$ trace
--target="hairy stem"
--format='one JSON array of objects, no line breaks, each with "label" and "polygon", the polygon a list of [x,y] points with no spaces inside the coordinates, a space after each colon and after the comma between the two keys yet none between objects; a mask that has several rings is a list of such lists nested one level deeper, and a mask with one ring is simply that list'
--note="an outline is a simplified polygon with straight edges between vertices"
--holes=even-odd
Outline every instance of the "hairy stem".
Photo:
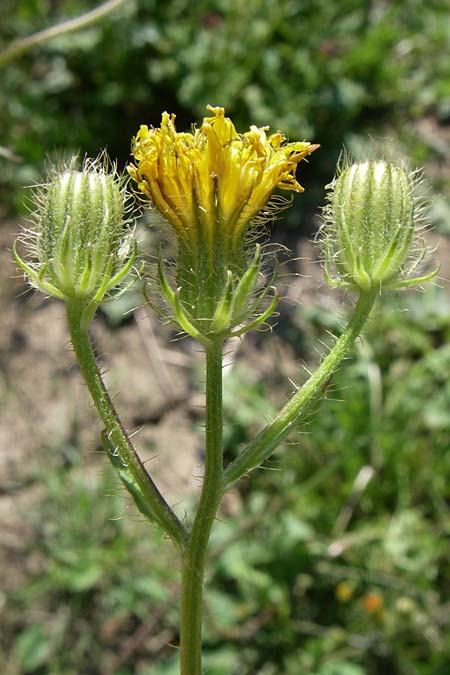
[{"label": "hairy stem", "polygon": [[263,463],[297,424],[301,413],[311,401],[322,389],[332,374],[342,361],[348,349],[357,338],[368,317],[377,295],[376,289],[360,295],[353,312],[344,331],[334,346],[305,384],[294,395],[269,424],[267,424],[251,443],[244,450],[227,468],[224,473],[224,481],[225,489],[229,488],[242,476]]},{"label": "hairy stem", "polygon": [[201,675],[201,639],[203,582],[206,552],[212,527],[223,492],[223,460],[222,437],[223,433],[222,410],[222,339],[217,339],[206,347],[206,404],[205,471],[202,490],[197,511],[188,541],[183,551],[182,560],[181,632],[180,653],[181,675]]},{"label": "hairy stem", "polygon": [[80,370],[102,421],[123,465],[129,470],[155,520],[172,539],[176,543],[182,547],[187,538],[187,532],[184,526],[166,502],[143,465],[121,422],[107,391],[97,364],[89,338],[87,329],[82,327],[83,304],[77,302],[67,303],[67,315],[71,339]]}]

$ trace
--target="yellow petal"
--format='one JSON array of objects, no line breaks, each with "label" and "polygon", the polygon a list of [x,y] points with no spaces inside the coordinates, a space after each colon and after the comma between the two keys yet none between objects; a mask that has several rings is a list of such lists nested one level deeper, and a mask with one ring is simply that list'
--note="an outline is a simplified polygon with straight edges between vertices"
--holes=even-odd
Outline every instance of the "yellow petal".
[{"label": "yellow petal", "polygon": [[304,191],[296,178],[296,169],[299,162],[320,146],[304,142],[288,143],[284,135],[279,131],[267,136],[268,127],[251,126],[245,134],[238,134],[232,121],[226,117],[224,108],[208,106],[211,115],[204,118],[201,127],[190,132],[176,132],[175,115],[163,112],[160,128],[152,128],[142,125],[132,144],[132,151],[135,163],[129,166],[129,174],[142,192],[149,196],[155,206],[171,223],[180,236],[196,237],[200,234],[213,244],[218,232],[222,239],[240,234],[248,227],[250,222],[265,206],[276,188],[299,192]]}]

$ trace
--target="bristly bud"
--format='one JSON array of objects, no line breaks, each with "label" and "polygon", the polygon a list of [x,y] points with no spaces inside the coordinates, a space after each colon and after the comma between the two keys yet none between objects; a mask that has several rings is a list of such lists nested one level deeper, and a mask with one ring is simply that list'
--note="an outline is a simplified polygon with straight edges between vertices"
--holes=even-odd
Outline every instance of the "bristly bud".
[{"label": "bristly bud", "polygon": [[439,269],[422,276],[411,276],[426,256],[426,243],[419,235],[424,226],[420,199],[417,193],[418,182],[416,173],[407,171],[401,166],[386,160],[370,160],[359,163],[346,163],[329,187],[328,203],[324,210],[324,224],[321,231],[324,245],[325,273],[330,285],[356,289],[360,291],[398,289],[422,283],[436,275]]},{"label": "bristly bud", "polygon": [[100,158],[96,160],[85,159],[81,170],[76,170],[76,157],[69,165],[53,170],[46,184],[36,187],[33,194],[32,228],[23,231],[21,240],[26,246],[30,255],[27,261],[22,260],[14,247],[15,260],[27,275],[32,286],[68,302],[74,301],[83,303],[87,310],[86,318],[91,318],[96,308],[109,292],[121,283],[130,270],[136,254],[133,233],[127,218],[127,195],[124,180]]}]

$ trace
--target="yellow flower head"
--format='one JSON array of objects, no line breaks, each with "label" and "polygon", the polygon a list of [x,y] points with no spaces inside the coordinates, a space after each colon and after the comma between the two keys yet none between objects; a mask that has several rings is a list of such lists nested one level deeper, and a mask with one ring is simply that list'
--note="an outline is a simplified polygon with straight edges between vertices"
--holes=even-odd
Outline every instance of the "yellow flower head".
[{"label": "yellow flower head", "polygon": [[137,183],[140,191],[147,195],[162,214],[172,225],[179,237],[191,239],[197,235],[212,244],[218,237],[238,238],[245,232],[249,223],[267,204],[276,187],[301,193],[303,189],[295,177],[297,164],[320,146],[304,142],[287,143],[281,131],[267,135],[268,127],[252,127],[245,134],[238,134],[231,120],[225,116],[224,108],[208,106],[213,116],[205,117],[200,127],[191,133],[178,133],[175,126],[175,115],[163,113],[160,129],[142,125],[133,142],[132,151],[136,163],[128,167],[129,173]]},{"label": "yellow flower head", "polygon": [[[167,277],[161,253],[157,272],[162,296],[172,308],[177,322],[190,335],[205,342],[213,335],[238,335],[264,322],[274,311],[277,301],[276,293],[270,300],[271,288],[260,288],[262,256],[260,249],[253,240],[250,245],[248,234],[256,216],[265,210],[273,192],[277,188],[299,192],[304,191],[295,176],[297,164],[319,146],[305,142],[288,143],[282,133],[267,134],[267,127],[259,128],[252,126],[248,132],[239,135],[223,108],[208,106],[212,116],[205,117],[200,127],[187,133],[176,132],[175,115],[163,114],[160,128],[154,128],[143,125],[133,141],[132,150],[135,162],[127,168],[140,189],[172,226],[176,234],[178,247],[173,270],[176,291]],[[240,326],[237,333],[232,330]]]}]

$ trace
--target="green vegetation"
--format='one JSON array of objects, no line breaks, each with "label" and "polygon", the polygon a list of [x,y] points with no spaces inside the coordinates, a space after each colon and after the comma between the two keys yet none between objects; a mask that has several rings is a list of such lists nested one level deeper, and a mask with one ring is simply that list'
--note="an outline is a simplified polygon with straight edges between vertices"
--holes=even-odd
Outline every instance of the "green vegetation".
[{"label": "green vegetation", "polygon": [[[393,0],[387,3],[374,0],[309,1],[281,0],[275,4],[270,0],[205,0],[193,3],[188,0],[136,0],[127,2],[95,26],[48,41],[3,67],[0,94],[0,142],[18,161],[2,160],[2,197],[8,196],[11,184],[22,186],[42,174],[41,165],[45,155],[80,153],[95,157],[102,146],[122,164],[128,159],[130,139],[142,122],[159,123],[162,108],[178,114],[178,128],[204,116],[206,104],[223,105],[241,130],[251,123],[283,129],[292,139],[310,138],[323,144],[320,177],[329,180],[343,142],[353,145],[368,132],[393,136],[420,162],[434,158],[440,161],[450,158],[448,140],[442,143],[436,125],[450,121],[450,63],[445,57],[449,47],[448,6],[439,0]],[[94,7],[88,0],[62,0],[56,4],[50,0],[7,0],[2,12],[0,46]],[[430,114],[429,125],[416,124]],[[319,202],[310,187],[311,202]]]},{"label": "green vegetation", "polygon": [[[302,428],[266,467],[241,484],[231,507],[215,527],[208,581],[205,662],[208,675],[448,675],[450,665],[449,588],[450,482],[450,304],[448,288],[435,286],[420,295],[396,294],[382,299],[361,343],[327,390],[327,398],[312,408]],[[442,233],[450,233],[450,71],[447,3],[436,0],[338,0],[279,0],[202,0],[134,0],[86,30],[51,40],[2,67],[0,88],[0,205],[12,215],[24,209],[22,186],[39,179],[46,156],[67,156],[75,151],[94,156],[105,146],[121,167],[128,160],[130,139],[142,122],[158,124],[162,108],[176,113],[179,130],[192,118],[201,119],[207,103],[225,106],[241,130],[252,123],[281,128],[293,139],[308,138],[323,145],[313,163],[301,173],[307,192],[282,225],[312,230],[310,214],[323,200],[323,186],[331,177],[343,142],[357,152],[366,145],[367,133],[393,137],[398,148],[423,165],[438,197],[433,215]],[[0,600],[0,670],[7,675],[177,675],[177,586],[179,581],[170,546],[155,528],[152,537],[105,463],[89,470],[76,436],[71,446],[42,449],[42,471],[32,477],[43,493],[30,514],[29,564],[21,587],[11,590],[6,579]],[[239,363],[226,380],[226,450],[230,459],[284,398],[283,371],[261,377],[257,360]],[[298,362],[316,363],[315,341],[339,333],[341,324],[318,293],[319,303],[282,311],[279,334]],[[93,8],[91,0],[7,0],[2,7],[1,45]]]}]

